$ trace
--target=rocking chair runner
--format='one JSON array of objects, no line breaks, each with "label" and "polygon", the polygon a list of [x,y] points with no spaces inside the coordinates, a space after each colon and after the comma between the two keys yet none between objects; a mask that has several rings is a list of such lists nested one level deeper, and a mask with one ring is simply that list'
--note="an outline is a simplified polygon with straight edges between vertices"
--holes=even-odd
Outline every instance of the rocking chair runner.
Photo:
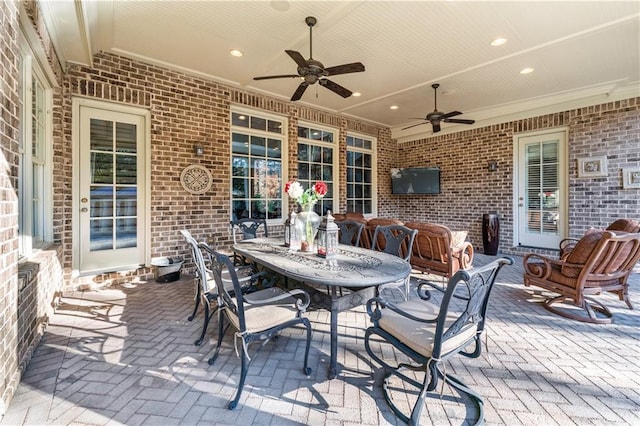
[{"label": "rocking chair runner", "polygon": [[[478,423],[483,420],[484,415],[482,398],[458,379],[444,373],[441,368],[443,363],[456,354],[471,358],[479,358],[481,351],[481,335],[484,329],[488,300],[497,276],[503,266],[513,264],[513,259],[506,256],[485,266],[469,270],[460,270],[450,278],[445,290],[441,290],[439,286],[426,281],[419,285],[420,300],[412,300],[398,304],[390,303],[379,297],[368,300],[367,311],[374,325],[365,330],[365,346],[367,353],[383,367],[385,372],[383,390],[386,401],[395,414],[408,424],[415,425],[419,424],[427,393],[435,390],[440,378],[473,400],[479,410]],[[418,389],[419,394],[410,415],[405,414],[393,401],[388,384],[389,379],[395,376]],[[408,356],[414,364],[401,363],[395,366],[389,365],[372,351],[372,345],[378,345],[378,339],[373,339],[374,334]],[[432,290],[444,292],[442,301],[439,307],[428,301],[430,297],[429,291],[424,291],[427,287]],[[424,380],[420,382],[402,372],[406,369],[425,373]],[[467,347],[473,343],[473,351],[466,351]]]},{"label": "rocking chair runner", "polygon": [[[308,358],[311,340],[311,328],[309,320],[301,315],[310,304],[310,297],[306,292],[300,289],[285,291],[275,287],[243,295],[235,271],[233,263],[228,256],[214,251],[206,245],[201,248],[209,253],[211,266],[211,272],[218,288],[218,302],[222,313],[219,317],[217,346],[213,355],[208,362],[210,366],[214,364],[220,352],[223,337],[227,328],[231,327],[236,330],[234,338],[240,340],[239,348],[241,360],[241,371],[235,398],[227,405],[231,411],[236,407],[241,396],[251,359],[248,353],[248,347],[253,341],[268,340],[277,335],[283,329],[303,324],[306,330],[306,344],[304,358],[303,374],[308,375],[312,372],[308,365]],[[234,288],[236,297],[225,288],[222,277],[224,273],[228,273]],[[225,328],[225,319],[228,324]]]}]

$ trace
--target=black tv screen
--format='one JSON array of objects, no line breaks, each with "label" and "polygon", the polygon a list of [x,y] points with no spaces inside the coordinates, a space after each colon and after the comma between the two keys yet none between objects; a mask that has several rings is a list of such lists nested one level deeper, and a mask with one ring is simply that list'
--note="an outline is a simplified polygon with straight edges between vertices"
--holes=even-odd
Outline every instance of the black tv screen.
[{"label": "black tv screen", "polygon": [[391,169],[392,193],[395,194],[440,194],[440,169],[436,167],[415,167],[413,168],[400,168]]}]

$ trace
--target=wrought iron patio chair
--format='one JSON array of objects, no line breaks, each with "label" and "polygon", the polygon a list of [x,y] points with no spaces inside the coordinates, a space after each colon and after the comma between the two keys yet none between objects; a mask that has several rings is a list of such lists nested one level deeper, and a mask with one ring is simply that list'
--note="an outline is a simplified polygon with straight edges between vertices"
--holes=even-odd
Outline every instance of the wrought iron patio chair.
[{"label": "wrought iron patio chair", "polygon": [[[496,260],[485,266],[467,270],[460,270],[450,278],[445,289],[435,284],[424,280],[419,286],[419,298],[397,304],[385,301],[384,297],[376,297],[367,302],[367,312],[374,324],[365,331],[365,348],[370,357],[383,367],[385,375],[383,386],[384,397],[393,412],[405,422],[412,425],[419,425],[422,410],[426,404],[426,395],[436,389],[439,379],[471,398],[478,410],[477,423],[482,423],[484,415],[483,401],[480,395],[466,386],[462,381],[448,374],[443,369],[445,361],[458,354],[471,358],[480,357],[482,344],[481,337],[484,330],[489,297],[497,276],[503,266],[513,264],[513,259],[506,257]],[[395,376],[403,381],[405,390],[415,387],[419,393],[409,415],[402,411],[392,398],[390,382]],[[411,359],[411,363],[399,363],[391,366],[372,350],[384,344],[390,344]],[[439,306],[431,301],[431,290],[443,293]],[[419,377],[408,377],[409,370]],[[421,373],[425,377],[420,381]]]},{"label": "wrought iron patio chair", "polygon": [[364,223],[352,220],[345,220],[343,221],[337,221],[335,222],[339,229],[339,243],[353,246],[357,247],[360,246],[360,241],[362,232],[364,228]]},{"label": "wrought iron patio chair", "polygon": [[[219,302],[223,315],[219,315],[217,346],[213,355],[208,361],[210,365],[214,364],[219,354],[224,334],[227,328],[231,327],[235,330],[234,339],[240,339],[241,372],[235,397],[227,406],[231,410],[236,407],[241,396],[251,359],[248,352],[249,345],[256,341],[267,341],[286,328],[302,325],[306,328],[306,344],[304,358],[303,374],[308,375],[312,372],[308,365],[308,357],[311,339],[311,328],[309,320],[302,316],[310,302],[310,297],[306,292],[300,289],[285,291],[277,287],[273,287],[237,297],[223,285],[222,279],[223,273],[228,273],[230,277],[236,294],[241,294],[240,284],[237,278],[233,263],[228,256],[217,252],[206,246],[200,246],[210,255],[211,271],[214,279],[219,288],[218,296]],[[228,324],[225,328],[225,318]]]},{"label": "wrought iron patio chair", "polygon": [[[409,228],[403,225],[380,225],[375,228],[372,240],[372,249],[397,256],[409,262],[415,238],[418,232],[417,230]],[[398,283],[394,283],[386,284],[385,287],[392,287],[400,285],[404,286],[404,291],[403,295],[405,300],[409,300],[410,282],[410,275]]]},{"label": "wrought iron patio chair", "polygon": [[[181,229],[181,233],[191,248],[192,258],[196,268],[194,281],[195,287],[195,299],[194,308],[192,314],[188,317],[188,321],[192,321],[196,316],[199,305],[202,301],[205,311],[201,335],[194,343],[197,347],[201,345],[206,334],[207,328],[212,316],[215,312],[211,312],[211,303],[218,297],[214,291],[212,294],[209,283],[212,279],[210,272],[207,268],[199,246],[200,243],[195,239],[189,231]],[[240,266],[235,268],[238,279],[244,292],[251,291],[255,282],[261,278],[266,276],[266,274],[255,271],[252,266]],[[224,274],[223,280],[227,286],[231,289],[232,285],[228,274]],[[204,283],[202,277],[206,278]]]},{"label": "wrought iron patio chair", "polygon": [[[254,239],[260,236],[268,237],[268,230],[266,220],[262,219],[243,218],[236,220],[230,220],[230,227],[234,245],[240,241],[245,240]],[[234,251],[233,256],[233,262],[237,265],[245,265],[249,263]]]}]

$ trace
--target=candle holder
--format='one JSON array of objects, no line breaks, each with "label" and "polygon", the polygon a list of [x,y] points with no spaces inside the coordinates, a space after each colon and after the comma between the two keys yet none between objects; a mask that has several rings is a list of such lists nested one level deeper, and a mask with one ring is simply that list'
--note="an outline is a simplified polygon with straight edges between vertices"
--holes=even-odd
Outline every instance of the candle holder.
[{"label": "candle holder", "polygon": [[317,255],[324,258],[332,258],[337,252],[339,237],[338,238],[339,229],[335,222],[330,210],[328,210],[326,215],[322,220],[318,228],[317,241]]}]

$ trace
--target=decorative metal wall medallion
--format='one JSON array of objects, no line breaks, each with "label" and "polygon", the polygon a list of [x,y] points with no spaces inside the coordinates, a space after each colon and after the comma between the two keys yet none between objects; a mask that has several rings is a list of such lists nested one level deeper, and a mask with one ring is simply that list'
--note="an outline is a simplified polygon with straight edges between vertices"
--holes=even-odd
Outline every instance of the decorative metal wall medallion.
[{"label": "decorative metal wall medallion", "polygon": [[199,165],[190,165],[183,169],[180,179],[183,188],[188,192],[192,194],[202,194],[207,192],[212,187],[212,175],[206,167]]}]

